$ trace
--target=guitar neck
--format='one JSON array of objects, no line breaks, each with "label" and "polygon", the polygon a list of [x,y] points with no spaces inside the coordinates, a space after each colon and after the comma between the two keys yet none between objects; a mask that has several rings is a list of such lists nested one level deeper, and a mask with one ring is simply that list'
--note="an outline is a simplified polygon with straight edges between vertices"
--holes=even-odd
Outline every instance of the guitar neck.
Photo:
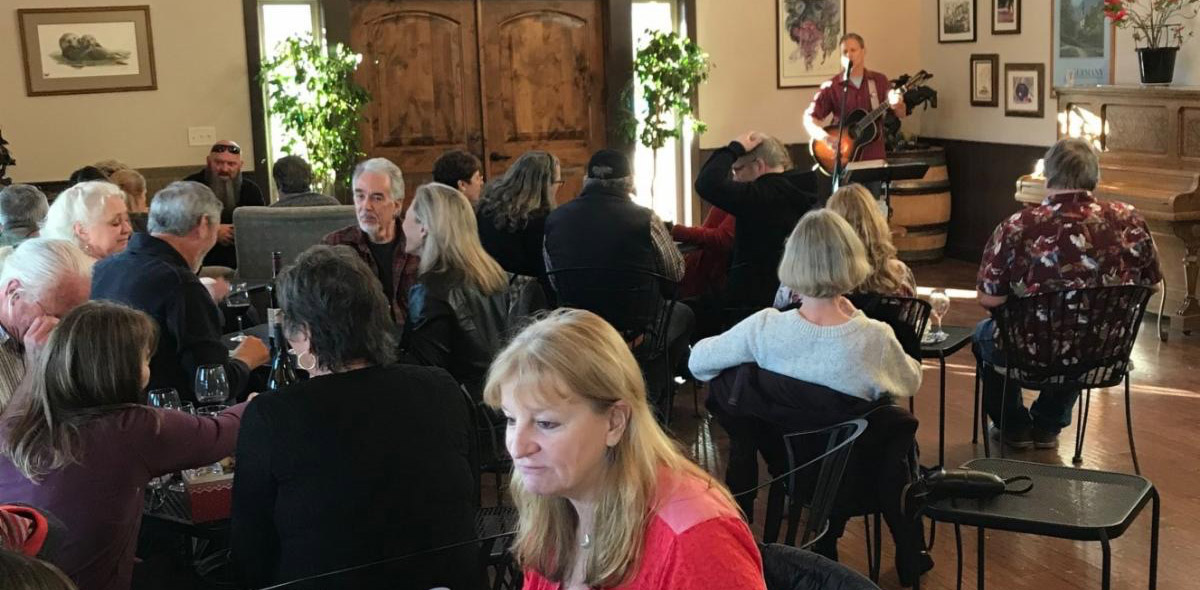
[{"label": "guitar neck", "polygon": [[[856,126],[856,132],[862,132],[868,125],[873,125],[878,118],[891,108],[890,103],[886,100],[879,105],[863,117]],[[926,78],[919,77],[904,84],[897,89],[902,95],[912,87],[918,84]]]}]

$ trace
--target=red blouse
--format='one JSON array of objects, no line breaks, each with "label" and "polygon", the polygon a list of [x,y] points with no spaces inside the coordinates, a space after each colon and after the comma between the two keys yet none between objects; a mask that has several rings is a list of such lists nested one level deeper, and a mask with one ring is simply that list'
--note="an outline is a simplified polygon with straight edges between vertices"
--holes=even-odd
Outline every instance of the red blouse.
[{"label": "red blouse", "polygon": [[698,296],[710,290],[718,290],[724,287],[735,230],[735,217],[720,208],[711,207],[701,226],[694,227],[675,225],[672,229],[672,237],[677,241],[698,246],[697,250],[689,252],[685,255],[685,274],[680,288],[679,297],[685,298]]},{"label": "red blouse", "polygon": [[[637,571],[628,583],[618,586],[616,590],[695,590],[714,589],[765,590],[761,559],[757,546],[748,527],[734,507],[704,481],[691,476],[664,472],[660,479],[657,506],[646,533],[644,549]],[[560,590],[561,584],[547,580],[535,571],[527,570],[523,587],[527,590]]]}]

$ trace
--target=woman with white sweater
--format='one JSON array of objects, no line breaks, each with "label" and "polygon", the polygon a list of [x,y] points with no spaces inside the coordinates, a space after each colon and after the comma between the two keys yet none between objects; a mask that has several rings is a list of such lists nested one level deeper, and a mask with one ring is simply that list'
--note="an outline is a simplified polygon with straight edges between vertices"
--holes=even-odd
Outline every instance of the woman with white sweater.
[{"label": "woman with white sweater", "polygon": [[782,283],[804,297],[801,308],[785,312],[770,308],[755,313],[722,334],[702,340],[694,346],[689,362],[691,373],[701,380],[711,380],[723,370],[752,361],[764,369],[871,401],[887,394],[899,397],[915,395],[921,384],[921,362],[907,356],[888,325],[868,318],[842,295],[854,290],[872,272],[862,243],[845,220],[829,210],[817,210],[803,216],[788,239],[778,273]]}]

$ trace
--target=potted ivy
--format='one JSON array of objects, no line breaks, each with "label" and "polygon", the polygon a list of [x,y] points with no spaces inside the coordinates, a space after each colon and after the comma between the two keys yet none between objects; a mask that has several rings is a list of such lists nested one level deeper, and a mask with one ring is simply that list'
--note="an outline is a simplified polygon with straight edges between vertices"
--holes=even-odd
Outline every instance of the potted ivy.
[{"label": "potted ivy", "polygon": [[291,37],[281,42],[277,48],[276,57],[263,60],[259,81],[267,86],[269,114],[278,116],[289,136],[282,150],[291,155],[298,141],[304,145],[306,156],[313,170],[314,182],[328,193],[348,194],[351,170],[362,154],[359,141],[359,124],[363,109],[370,98],[369,93],[354,81],[353,76],[362,57],[339,43],[329,46],[312,37]]},{"label": "potted ivy", "polygon": [[645,109],[634,113],[632,87],[626,90],[625,101],[632,116],[622,123],[623,132],[629,138],[652,150],[654,155],[651,187],[652,197],[658,168],[658,153],[668,140],[681,138],[687,125],[698,135],[707,129],[705,124],[692,116],[692,95],[699,84],[707,80],[711,66],[708,55],[692,40],[672,32],[646,30],[641,45],[636,53],[634,63],[634,84],[638,85],[645,102]]},{"label": "potted ivy", "polygon": [[1133,29],[1133,38],[1138,45],[1136,50],[1139,58],[1141,80],[1143,84],[1168,84],[1172,82],[1176,55],[1184,40],[1193,36],[1193,31],[1186,29],[1186,22],[1196,17],[1200,9],[1200,0],[1104,0],[1104,12],[1106,17],[1118,27]]}]

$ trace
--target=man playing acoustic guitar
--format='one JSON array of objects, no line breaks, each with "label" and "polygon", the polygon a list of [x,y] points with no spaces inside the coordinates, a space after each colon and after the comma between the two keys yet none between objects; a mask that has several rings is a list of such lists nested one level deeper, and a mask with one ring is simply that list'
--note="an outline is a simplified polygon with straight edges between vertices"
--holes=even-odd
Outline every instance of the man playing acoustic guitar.
[{"label": "man playing acoustic guitar", "polygon": [[[842,108],[842,81],[845,77],[845,71],[823,83],[806,111],[803,123],[811,138],[832,146],[838,142],[837,123],[843,117],[858,110],[872,111],[885,99],[897,116],[903,118],[907,113],[901,92],[890,90],[889,78],[880,72],[870,71],[865,68],[866,49],[863,38],[855,33],[848,33],[841,38],[840,45],[844,64],[849,63],[851,68],[844,112]],[[862,147],[853,161],[880,159],[885,159],[884,133],[879,131],[873,140]],[[830,123],[823,122],[832,114],[834,120]],[[831,125],[832,133],[826,127],[826,123]],[[844,137],[849,137],[849,130]]]}]

